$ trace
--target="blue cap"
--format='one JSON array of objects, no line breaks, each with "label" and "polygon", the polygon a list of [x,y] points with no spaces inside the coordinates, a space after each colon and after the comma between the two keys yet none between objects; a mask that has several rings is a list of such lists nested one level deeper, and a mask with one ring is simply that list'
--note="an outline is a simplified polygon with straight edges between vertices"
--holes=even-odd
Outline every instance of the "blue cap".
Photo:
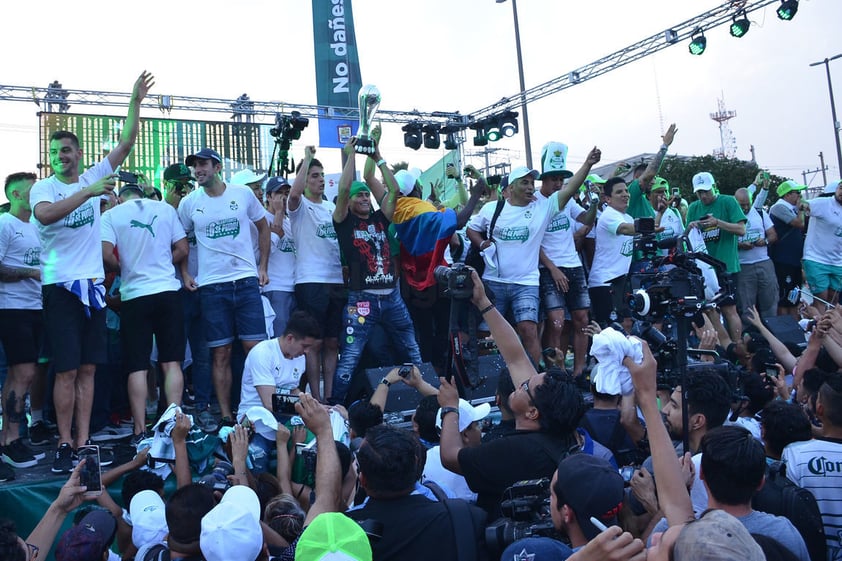
[{"label": "blue cap", "polygon": [[187,166],[194,166],[197,159],[201,159],[205,160],[212,159],[221,164],[222,162],[221,157],[218,152],[210,148],[202,148],[200,151],[192,155],[187,156],[185,162]]},{"label": "blue cap", "polygon": [[282,177],[270,177],[266,184],[265,191],[267,195],[271,194],[283,188],[288,188],[291,186],[286,179]]}]

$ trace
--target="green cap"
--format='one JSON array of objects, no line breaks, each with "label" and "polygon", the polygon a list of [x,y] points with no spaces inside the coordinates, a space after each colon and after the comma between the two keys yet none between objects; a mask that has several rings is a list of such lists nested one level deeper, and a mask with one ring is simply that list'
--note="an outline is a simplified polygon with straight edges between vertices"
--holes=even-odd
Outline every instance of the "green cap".
[{"label": "green cap", "polygon": [[350,188],[350,193],[349,197],[352,198],[361,192],[366,192],[370,193],[371,192],[369,188],[365,183],[357,181],[353,181]]},{"label": "green cap", "polygon": [[793,191],[802,191],[808,188],[806,185],[802,185],[792,180],[787,180],[780,184],[777,189],[777,193],[778,197],[782,197]]},{"label": "green cap", "polygon": [[657,190],[669,190],[669,184],[667,180],[659,176],[653,178],[651,189],[652,191]]},{"label": "green cap", "polygon": [[328,512],[319,515],[310,523],[298,539],[295,555],[295,559],[301,561],[318,561],[322,560],[339,561],[372,561],[372,552],[368,537],[360,525],[355,521],[342,513]]}]

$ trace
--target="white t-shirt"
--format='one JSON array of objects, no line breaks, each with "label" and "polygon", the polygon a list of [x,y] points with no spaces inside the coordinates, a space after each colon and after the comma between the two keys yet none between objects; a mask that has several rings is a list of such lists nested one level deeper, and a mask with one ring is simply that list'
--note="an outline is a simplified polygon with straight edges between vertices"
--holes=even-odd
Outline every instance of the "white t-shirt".
[{"label": "white t-shirt", "polygon": [[[262,288],[263,292],[275,291],[294,292],[296,257],[296,247],[292,233],[292,228],[289,218],[285,217],[283,221],[283,228],[284,236],[280,237],[275,232],[271,233],[271,241],[268,266],[269,283]],[[274,216],[270,214],[266,217],[270,224],[274,221]]]},{"label": "white t-shirt", "polygon": [[837,266],[842,266],[842,206],[832,196],[813,199],[809,202],[810,208],[810,215],[804,247],[803,259],[823,264]]},{"label": "white t-shirt", "polygon": [[[663,214],[659,226],[665,229],[656,236],[659,241],[676,238],[682,235],[684,231],[684,225],[679,211],[673,207],[668,207]],[[670,249],[663,249],[659,251],[659,255],[667,255]]]},{"label": "white t-shirt", "polygon": [[30,220],[38,229],[42,249],[40,257],[42,272],[42,284],[47,285],[83,279],[104,279],[100,233],[100,197],[94,197],[87,200],[65,217],[49,225],[42,224],[37,220],[34,210],[39,203],[44,202],[54,203],[69,197],[114,172],[107,157],[80,175],[78,183],[70,184],[61,183],[54,175],[36,182],[30,190],[30,202],[33,212]]},{"label": "white t-shirt", "polygon": [[425,480],[431,480],[440,485],[442,488],[450,491],[452,495],[450,498],[456,498],[465,500],[472,503],[476,502],[477,494],[472,491],[465,480],[464,476],[457,474],[443,467],[441,460],[439,446],[435,446],[427,450],[426,462],[423,472],[423,476]]},{"label": "white t-shirt", "polygon": [[634,219],[629,215],[618,211],[612,207],[606,205],[595,228],[596,232],[596,245],[594,258],[589,277],[589,287],[607,286],[611,280],[628,274],[633,252],[633,236],[618,234],[617,231],[622,223],[634,224]]},{"label": "white t-shirt", "polygon": [[[746,226],[746,233],[738,239],[738,243],[753,243],[760,239],[766,239],[766,231],[774,226],[770,216],[766,212],[760,213],[756,208],[752,207],[746,215],[747,219]],[[748,250],[738,249],[739,261],[742,264],[753,264],[769,259],[767,246],[756,246]]]},{"label": "white t-shirt", "polygon": [[[22,221],[10,213],[0,214],[0,264],[8,267],[40,269],[39,253],[41,249],[37,229],[32,223]],[[38,310],[42,309],[41,282],[31,277],[14,282],[0,282],[0,309],[15,309]]]},{"label": "white t-shirt", "polygon": [[[494,262],[495,266],[486,265],[482,279],[506,283],[539,286],[538,260],[541,243],[549,221],[559,212],[558,203],[558,191],[546,199],[533,201],[525,206],[514,206],[506,202],[496,222],[492,236],[495,241],[496,250]],[[468,228],[481,232],[486,232],[493,216],[496,204],[487,204],[469,221]]]},{"label": "white t-shirt", "polygon": [[182,200],[178,209],[178,215],[186,231],[193,231],[196,237],[198,253],[198,284],[205,285],[226,282],[257,276],[257,266],[255,261],[251,234],[247,223],[264,220],[265,210],[249,188],[245,186],[227,184],[221,195],[213,197],[207,195],[204,189],[195,190]]},{"label": "white t-shirt", "polygon": [[279,340],[275,338],[260,342],[252,348],[246,358],[243,372],[239,410],[246,411],[253,406],[264,406],[257,391],[255,386],[273,386],[276,392],[280,391],[287,392],[297,387],[300,379],[306,368],[306,355],[291,359],[285,358],[281,350]]},{"label": "white t-shirt", "polygon": [[327,200],[318,205],[302,196],[298,208],[289,212],[293,238],[296,242],[297,255],[296,253],[295,283],[316,283],[343,284],[343,279],[338,240],[332,221],[335,205]]},{"label": "white t-shirt", "polygon": [[[574,234],[576,230],[575,226],[580,216],[586,212],[572,197],[562,210],[553,216],[546,228],[541,244],[541,248],[553,264],[559,267],[575,268],[582,265],[575,247]],[[535,195],[538,200],[544,200],[548,199],[538,190]]]},{"label": "white t-shirt", "polygon": [[166,202],[147,199],[132,199],[112,208],[101,216],[101,233],[102,241],[109,242],[117,248],[121,269],[120,274],[121,278],[120,293],[123,301],[168,291],[177,291],[181,285],[175,274],[175,268],[172,262],[172,245],[187,236],[178,218],[176,211]]}]

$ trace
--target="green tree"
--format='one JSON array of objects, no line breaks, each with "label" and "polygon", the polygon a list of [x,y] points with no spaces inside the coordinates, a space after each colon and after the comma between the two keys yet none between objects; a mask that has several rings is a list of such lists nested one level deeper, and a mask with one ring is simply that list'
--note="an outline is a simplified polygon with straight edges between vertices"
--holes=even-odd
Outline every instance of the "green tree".
[{"label": "green tree", "polygon": [[[683,198],[693,201],[692,177],[703,170],[712,173],[720,193],[732,195],[739,188],[746,187],[752,183],[760,169],[755,162],[732,159],[719,159],[707,155],[687,158],[669,157],[664,160],[659,175],[667,179],[672,187],[679,187]],[[786,179],[775,175],[771,175],[770,195],[769,202],[776,200],[775,188]]]},{"label": "green tree", "polygon": [[408,170],[408,162],[404,161],[401,161],[391,165],[390,166],[393,174],[400,170]]}]

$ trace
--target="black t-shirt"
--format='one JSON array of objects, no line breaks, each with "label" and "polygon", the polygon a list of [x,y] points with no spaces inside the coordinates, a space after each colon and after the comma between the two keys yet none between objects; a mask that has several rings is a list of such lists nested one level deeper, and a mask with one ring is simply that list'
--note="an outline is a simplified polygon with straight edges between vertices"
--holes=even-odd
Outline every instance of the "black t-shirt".
[{"label": "black t-shirt", "polygon": [[[364,507],[345,514],[358,522],[365,520],[376,520],[382,524],[382,537],[373,543],[372,548],[374,561],[458,561],[456,542],[453,525],[446,506],[442,503],[433,501],[421,495],[408,495],[397,499],[381,500],[370,498]],[[480,552],[484,554],[484,531],[486,518],[481,510],[472,506],[472,519],[474,526],[474,540]]]},{"label": "black t-shirt", "polygon": [[458,458],[462,473],[471,489],[478,494],[477,505],[489,512],[489,520],[492,521],[500,515],[499,505],[504,491],[514,483],[519,481],[552,477],[561,458],[576,442],[566,438],[535,431],[517,431],[512,434],[472,448],[463,448],[459,451]]},{"label": "black t-shirt", "polygon": [[392,262],[387,230],[390,223],[380,209],[364,220],[349,211],[347,217],[341,223],[333,222],[342,255],[349,272],[349,288],[354,291],[392,288],[396,286],[397,277]]}]

